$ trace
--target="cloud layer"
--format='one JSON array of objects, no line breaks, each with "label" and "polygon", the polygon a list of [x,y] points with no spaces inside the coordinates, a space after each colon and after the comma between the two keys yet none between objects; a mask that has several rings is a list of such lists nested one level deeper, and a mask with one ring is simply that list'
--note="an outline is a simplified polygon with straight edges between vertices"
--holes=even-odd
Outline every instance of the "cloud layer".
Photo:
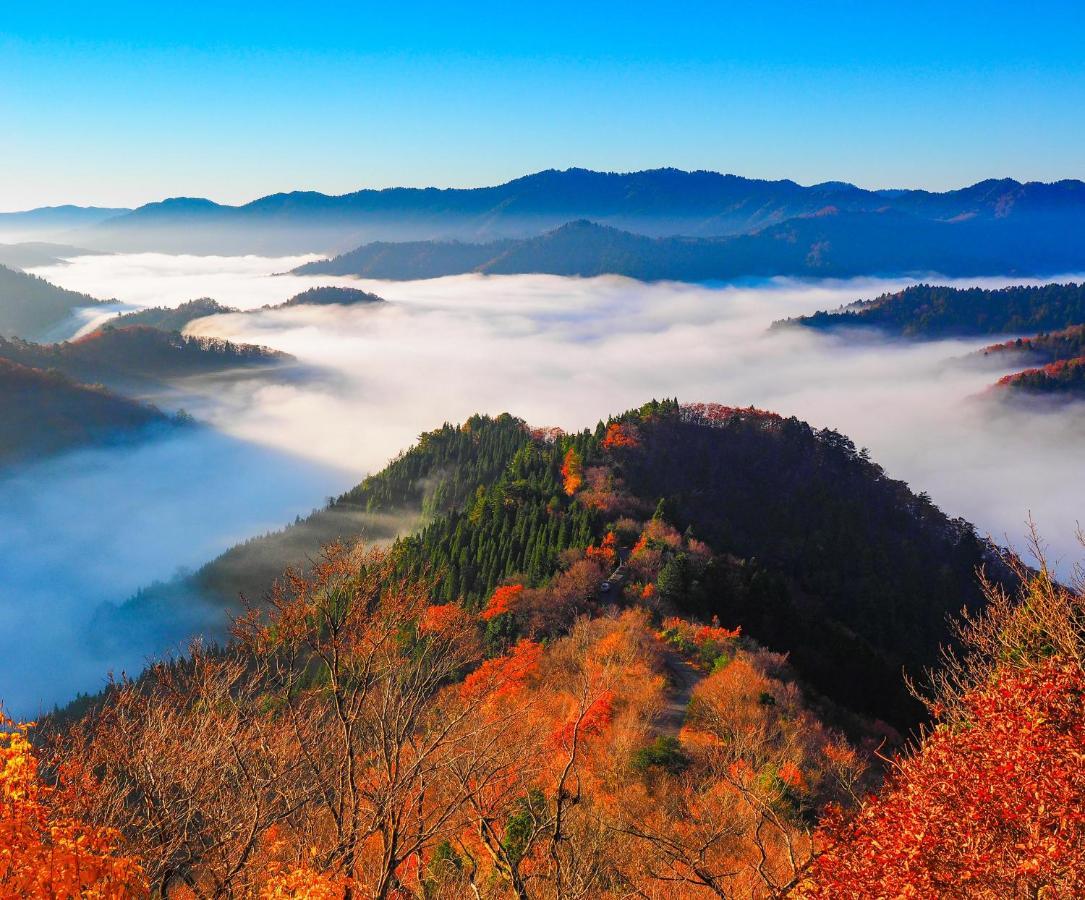
[{"label": "cloud layer", "polygon": [[[268,277],[298,264],[298,259],[138,256],[85,257],[40,274],[63,285],[136,305],[173,305],[205,294],[253,313],[207,318],[189,327],[195,333],[263,344],[294,354],[303,365],[291,378],[183,385],[177,399],[241,448],[263,447],[270,461],[259,476],[241,453],[213,464],[221,478],[193,478],[187,486],[189,536],[173,549],[146,530],[144,517],[175,503],[165,465],[146,457],[130,484],[102,482],[103,495],[85,495],[78,542],[60,536],[59,583],[69,583],[79,603],[122,598],[141,582],[203,559],[226,538],[199,505],[237,510],[235,537],[267,510],[302,512],[383,464],[424,430],[477,413],[510,411],[536,424],[578,429],[656,396],[763,407],[838,429],[868,449],[890,474],[927,493],[950,515],[962,515],[999,540],[1019,541],[1030,511],[1066,568],[1074,561],[1073,531],[1085,505],[1085,477],[1079,460],[1085,426],[1082,406],[1012,411],[977,398],[1001,371],[959,361],[988,340],[922,343],[852,340],[792,329],[769,332],[771,322],[899,288],[907,282],[872,280],[811,284],[780,280],[752,285],[712,286],[637,283],[622,278],[569,279],[547,276],[489,277],[465,276],[420,282],[381,283],[331,278]],[[360,286],[393,301],[379,308],[305,307],[271,312],[260,310],[319,283]],[[53,526],[43,500],[26,494],[39,513],[26,521],[27,541]],[[104,457],[95,465],[122,471],[133,463]],[[32,549],[0,545],[0,559]],[[93,566],[90,587],[78,575],[84,564]],[[27,566],[23,585],[36,573],[48,579],[44,569]],[[1003,278],[958,282],[1002,286]],[[322,475],[310,482],[298,473],[308,467]],[[156,567],[137,563],[144,552],[157,561]],[[97,523],[90,510],[104,509],[105,521]],[[94,541],[108,527],[116,536]]]}]

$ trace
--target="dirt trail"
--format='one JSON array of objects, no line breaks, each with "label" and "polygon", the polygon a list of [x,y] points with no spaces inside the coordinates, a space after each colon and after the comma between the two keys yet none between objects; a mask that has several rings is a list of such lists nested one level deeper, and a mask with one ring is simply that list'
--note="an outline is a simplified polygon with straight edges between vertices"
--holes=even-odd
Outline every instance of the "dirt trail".
[{"label": "dirt trail", "polygon": [[684,723],[688,707],[694,688],[705,675],[693,666],[671,647],[664,647],[664,664],[668,679],[667,700],[657,716],[655,724],[660,735],[677,738]]}]

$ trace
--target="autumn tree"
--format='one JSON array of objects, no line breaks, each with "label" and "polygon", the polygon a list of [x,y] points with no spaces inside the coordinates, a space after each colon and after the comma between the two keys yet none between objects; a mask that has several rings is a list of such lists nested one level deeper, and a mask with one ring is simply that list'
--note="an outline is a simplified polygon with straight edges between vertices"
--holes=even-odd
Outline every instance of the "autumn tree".
[{"label": "autumn tree", "polygon": [[391,897],[404,877],[418,878],[423,855],[460,827],[470,791],[485,789],[498,762],[485,748],[497,745],[510,710],[480,718],[485,696],[470,697],[447,689],[482,660],[477,624],[459,607],[430,606],[423,585],[401,580],[383,553],[333,547],[309,574],[292,572],[271,596],[271,614],[253,614],[238,623],[236,646],[218,654],[195,649],[192,659],[180,665],[156,667],[143,682],[119,684],[104,704],[66,739],[64,756],[81,759],[102,773],[104,794],[97,813],[146,858],[152,883],[163,892],[183,888],[201,896],[260,891],[271,871],[279,880],[304,865],[342,885],[344,896]]},{"label": "autumn tree", "polygon": [[0,717],[0,896],[68,898],[86,897],[115,898],[138,895],[145,889],[142,869],[135,859],[118,851],[120,836],[114,829],[90,824],[80,816],[96,802],[97,783],[76,760],[65,761],[47,781],[42,776],[40,763],[28,737],[28,727]]}]

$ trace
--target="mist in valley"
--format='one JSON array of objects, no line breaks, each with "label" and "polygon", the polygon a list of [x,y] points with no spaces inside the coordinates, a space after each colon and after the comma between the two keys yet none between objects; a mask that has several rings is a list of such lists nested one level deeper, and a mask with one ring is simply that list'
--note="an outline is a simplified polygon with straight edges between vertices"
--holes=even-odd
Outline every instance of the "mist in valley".
[{"label": "mist in valley", "polygon": [[124,601],[140,588],[196,567],[244,538],[286,525],[299,512],[307,512],[349,479],[346,473],[266,446],[251,445],[206,428],[186,427],[164,437],[131,446],[83,449],[0,475],[0,637],[0,693],[7,711],[30,718],[82,692],[103,688],[109,672],[137,674],[149,657],[181,650],[192,633],[222,637],[226,623],[222,609],[204,606],[198,597],[187,597],[184,609],[126,630],[111,616],[108,631],[95,631],[104,606]]},{"label": "mist in valley", "polygon": [[[88,651],[88,612],[103,602],[120,603],[141,586],[207,560],[233,542],[294,519],[378,469],[425,430],[481,412],[511,412],[534,424],[579,429],[656,396],[762,407],[847,433],[893,476],[928,494],[950,516],[964,516],[998,541],[1019,543],[1031,513],[1065,572],[1074,562],[1076,512],[1085,506],[1085,478],[1078,453],[1085,431],[1081,406],[1007,408],[984,394],[1003,370],[965,358],[990,339],[912,343],[769,327],[773,321],[874,296],[913,282],[898,279],[805,283],[781,279],[746,285],[645,284],[620,278],[570,279],[550,276],[460,277],[396,283],[279,275],[309,258],[199,257],[133,254],[75,258],[69,265],[34,270],[55,283],[134,306],[168,306],[206,295],[247,312],[197,320],[188,332],[269,346],[297,356],[298,365],[274,378],[217,379],[176,385],[168,404],[182,405],[208,426],[206,432],[134,449],[84,451],[8,477],[0,486],[5,501],[0,516],[0,615],[7,621],[8,682],[0,687],[9,704],[48,702],[99,686],[106,669],[137,666],[155,648],[110,640],[108,655]],[[379,306],[261,309],[323,283],[373,290],[391,302]],[[1022,280],[972,279],[951,283],[994,287]]]}]

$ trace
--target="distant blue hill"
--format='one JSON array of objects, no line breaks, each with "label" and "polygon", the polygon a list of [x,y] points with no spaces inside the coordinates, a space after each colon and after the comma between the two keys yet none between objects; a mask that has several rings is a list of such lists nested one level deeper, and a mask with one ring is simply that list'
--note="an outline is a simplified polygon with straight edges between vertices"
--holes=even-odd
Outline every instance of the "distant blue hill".
[{"label": "distant blue hill", "polygon": [[66,235],[70,231],[90,226],[133,211],[125,208],[84,207],[71,205],[62,205],[15,212],[0,212],[0,236],[10,240],[13,235],[19,240],[54,237]]},{"label": "distant blue hill", "polygon": [[296,274],[344,275],[393,280],[417,279],[468,273],[501,274],[539,273],[585,277],[614,274],[645,280],[711,281],[783,275],[809,278],[866,275],[1014,275],[1060,273],[1085,268],[1085,232],[1072,228],[1017,227],[990,217],[974,217],[952,222],[888,210],[880,212],[840,212],[835,210],[788,220],[751,233],[721,237],[651,237],[579,220],[532,238],[476,243],[443,241],[373,242],[327,260],[312,262],[295,269]]}]

